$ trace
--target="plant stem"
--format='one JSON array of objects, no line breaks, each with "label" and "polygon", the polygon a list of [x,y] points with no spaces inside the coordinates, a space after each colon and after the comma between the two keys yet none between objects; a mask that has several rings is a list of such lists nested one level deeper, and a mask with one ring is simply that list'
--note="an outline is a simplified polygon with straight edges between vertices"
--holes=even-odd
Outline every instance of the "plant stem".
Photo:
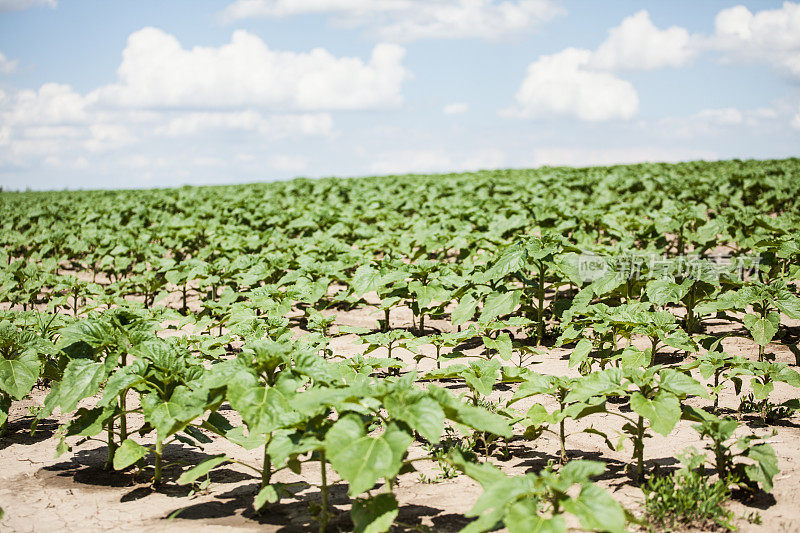
[{"label": "plant stem", "polygon": [[270,439],[268,438],[264,445],[264,451],[262,472],[261,489],[269,485],[272,473],[272,466],[271,457],[268,451],[269,441]]},{"label": "plant stem", "polygon": [[636,438],[634,441],[634,454],[637,464],[637,481],[641,483],[644,479],[644,463],[643,459],[644,437],[644,417],[639,416],[637,424],[637,429]]},{"label": "plant stem", "polygon": [[163,441],[157,436],[155,451],[155,469],[153,482],[155,486],[160,485],[162,477],[162,463]]},{"label": "plant stem", "polygon": [[105,467],[108,471],[109,470],[113,469],[113,462],[117,446],[114,440],[114,421],[112,417],[107,424],[107,434],[108,452],[107,461]]},{"label": "plant stem", "polygon": [[539,277],[537,290],[538,296],[537,323],[537,332],[536,337],[537,345],[542,345],[544,334],[544,300],[545,292],[544,288],[545,276],[545,271],[543,263],[540,263],[539,268]]},{"label": "plant stem", "polygon": [[328,516],[328,488],[327,484],[326,459],[325,453],[323,450],[320,454],[321,476],[321,508],[319,518],[319,532],[323,533],[327,530]]}]

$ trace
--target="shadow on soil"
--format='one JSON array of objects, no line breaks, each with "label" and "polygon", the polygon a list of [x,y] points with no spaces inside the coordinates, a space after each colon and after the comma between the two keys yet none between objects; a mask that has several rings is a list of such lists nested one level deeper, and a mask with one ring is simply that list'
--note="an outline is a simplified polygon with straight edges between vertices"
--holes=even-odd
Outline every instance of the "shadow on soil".
[{"label": "shadow on soil", "polygon": [[5,436],[0,437],[0,451],[14,444],[29,445],[35,444],[46,440],[53,436],[58,427],[58,423],[54,420],[46,419],[39,421],[35,433],[31,435],[31,424],[35,418],[28,416],[22,418],[9,420],[8,431]]},{"label": "shadow on soil", "polygon": [[[134,467],[121,471],[109,470],[105,468],[107,457],[107,448],[103,446],[88,450],[81,450],[71,455],[70,459],[44,468],[40,472],[51,473],[51,482],[57,484],[62,480],[64,486],[74,483],[97,487],[126,487],[149,482],[152,478],[152,458],[146,461],[142,469]],[[190,449],[180,444],[171,444],[164,447],[164,461],[163,476],[166,481],[163,486],[158,488],[158,492],[170,496],[182,497],[189,494],[191,487],[175,485],[174,481],[187,466],[198,464],[214,456]],[[223,467],[213,470],[210,474],[211,481],[218,484],[235,483],[254,478],[253,476]],[[148,486],[136,488],[122,497],[121,501],[132,501],[145,497],[154,490]]]}]

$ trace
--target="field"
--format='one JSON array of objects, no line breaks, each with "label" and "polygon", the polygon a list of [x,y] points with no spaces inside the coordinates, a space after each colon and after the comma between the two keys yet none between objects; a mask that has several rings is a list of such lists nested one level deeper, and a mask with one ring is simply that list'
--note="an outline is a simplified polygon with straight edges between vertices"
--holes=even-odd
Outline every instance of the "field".
[{"label": "field", "polygon": [[689,530],[794,531],[800,528],[800,417],[800,348],[800,159],[493,171],[445,175],[309,180],[229,186],[146,190],[0,193],[0,531],[442,531]]}]

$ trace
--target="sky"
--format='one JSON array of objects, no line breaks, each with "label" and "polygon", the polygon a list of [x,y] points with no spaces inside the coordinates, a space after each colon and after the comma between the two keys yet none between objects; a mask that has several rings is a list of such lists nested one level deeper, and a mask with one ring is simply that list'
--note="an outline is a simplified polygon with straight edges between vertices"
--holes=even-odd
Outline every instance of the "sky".
[{"label": "sky", "polygon": [[4,190],[128,188],[237,183],[307,177],[378,175],[566,165],[583,166],[633,162],[800,157],[800,2],[573,0],[137,0],[0,0],[0,185]]}]

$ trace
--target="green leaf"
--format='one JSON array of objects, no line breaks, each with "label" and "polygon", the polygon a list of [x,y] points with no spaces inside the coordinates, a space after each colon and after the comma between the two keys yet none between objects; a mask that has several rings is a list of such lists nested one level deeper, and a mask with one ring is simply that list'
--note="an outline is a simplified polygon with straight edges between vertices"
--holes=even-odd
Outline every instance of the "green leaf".
[{"label": "green leaf", "polygon": [[344,447],[325,447],[331,464],[343,479],[349,482],[349,495],[354,496],[372,488],[380,477],[392,470],[393,454],[391,447],[384,439],[365,436],[350,442]]},{"label": "green leaf", "polygon": [[8,414],[10,410],[11,404],[11,399],[8,395],[0,393],[0,427],[4,424],[8,418]]},{"label": "green leaf", "polygon": [[515,290],[504,292],[495,292],[491,293],[486,297],[480,317],[481,322],[488,322],[498,317],[512,313],[519,303],[521,295],[521,291]]},{"label": "green leaf", "polygon": [[583,337],[576,345],[573,351],[570,355],[569,366],[571,368],[587,360],[593,346],[591,341]]},{"label": "green leaf", "polygon": [[519,271],[524,265],[527,252],[523,247],[516,245],[507,250],[494,264],[485,274],[487,280],[497,280],[503,278],[509,273]]},{"label": "green leaf", "polygon": [[772,339],[778,330],[779,320],[779,316],[777,323],[773,317],[776,314],[770,313],[767,318],[762,318],[757,315],[751,314],[745,315],[743,322],[745,326],[750,332],[754,341],[761,346],[766,346]]},{"label": "green leaf", "polygon": [[751,386],[753,390],[753,395],[755,400],[763,400],[767,398],[774,389],[774,383],[770,381],[763,383],[756,378],[751,378]]},{"label": "green leaf", "polygon": [[369,498],[357,499],[352,503],[351,515],[355,533],[379,533],[388,531],[397,516],[399,512],[398,503],[393,493],[383,493]]},{"label": "green leaf", "polygon": [[189,484],[195,481],[199,478],[206,475],[215,467],[231,460],[230,458],[225,455],[220,455],[207,460],[182,473],[177,482],[178,484],[183,485]]},{"label": "green leaf", "polygon": [[630,406],[636,413],[650,421],[650,427],[656,432],[666,436],[670,433],[680,418],[682,413],[680,403],[677,397],[670,393],[660,390],[652,400],[645,397],[638,392],[632,394],[630,400]]},{"label": "green leaf", "polygon": [[147,455],[149,452],[148,448],[141,445],[130,439],[125,439],[121,444],[114,454],[113,464],[114,470],[122,470],[135,463]]},{"label": "green leaf", "polygon": [[507,361],[511,359],[513,347],[512,341],[508,333],[503,333],[493,340],[491,337],[482,336],[483,342],[487,349],[496,350],[503,361]]},{"label": "green leaf", "polygon": [[466,322],[472,319],[477,309],[478,302],[472,294],[467,294],[462,297],[457,306],[452,312],[451,317],[452,324],[455,326],[461,325]]},{"label": "green leaf", "polygon": [[407,407],[404,420],[423,437],[429,442],[435,444],[439,442],[444,429],[444,421],[445,417],[444,412],[438,402],[428,397],[424,397]]},{"label": "green leaf", "polygon": [[31,390],[38,379],[41,363],[35,351],[31,350],[27,350],[14,359],[10,359],[0,358],[0,390],[3,390],[15,399],[19,400],[25,397]]},{"label": "green leaf", "polygon": [[376,291],[380,287],[382,286],[380,272],[368,265],[362,265],[357,269],[352,278],[351,285],[356,294],[363,295],[368,292]]},{"label": "green leaf", "polygon": [[274,503],[278,501],[280,497],[274,485],[266,485],[259,491],[254,500],[254,506],[255,510],[259,510],[267,503]]},{"label": "green leaf", "polygon": [[74,410],[80,400],[92,396],[98,392],[102,383],[106,377],[106,369],[104,363],[83,359],[73,359],[67,366],[60,384],[58,403],[63,413],[68,413]]},{"label": "green leaf", "polygon": [[762,487],[766,492],[770,492],[773,487],[773,478],[779,471],[776,455],[772,447],[767,444],[761,444],[750,447],[746,453],[747,457],[756,461],[756,464],[746,466],[745,472],[752,481],[761,483]]},{"label": "green leaf", "polygon": [[707,399],[711,399],[705,386],[697,381],[688,374],[671,369],[664,369],[660,371],[661,378],[660,387],[669,391],[678,396],[682,396],[695,395]]},{"label": "green leaf", "polygon": [[610,533],[624,532],[626,521],[624,510],[606,491],[594,484],[587,484],[582,486],[579,496],[574,499],[570,499],[563,502],[564,509],[578,517],[583,528],[590,530],[612,532]]},{"label": "green leaf", "polygon": [[658,306],[663,306],[669,303],[678,303],[687,293],[689,289],[689,285],[676,283],[671,279],[665,278],[655,280],[651,281],[647,284],[646,291],[649,300]]},{"label": "green leaf", "polygon": [[97,435],[105,429],[106,422],[115,414],[116,406],[108,406],[104,407],[99,407],[92,409],[81,408],[77,411],[67,427],[66,436],[82,436],[89,437]]},{"label": "green leaf", "polygon": [[558,515],[548,518],[539,515],[537,502],[533,499],[522,499],[508,506],[503,521],[509,532],[510,533],[565,533],[567,529],[565,520],[562,516]]},{"label": "green leaf", "polygon": [[162,440],[179,431],[193,420],[203,414],[205,410],[205,395],[191,390],[182,385],[177,387],[168,401],[164,402],[155,394],[149,394],[142,400],[142,407],[145,418],[157,431],[159,436]]}]

